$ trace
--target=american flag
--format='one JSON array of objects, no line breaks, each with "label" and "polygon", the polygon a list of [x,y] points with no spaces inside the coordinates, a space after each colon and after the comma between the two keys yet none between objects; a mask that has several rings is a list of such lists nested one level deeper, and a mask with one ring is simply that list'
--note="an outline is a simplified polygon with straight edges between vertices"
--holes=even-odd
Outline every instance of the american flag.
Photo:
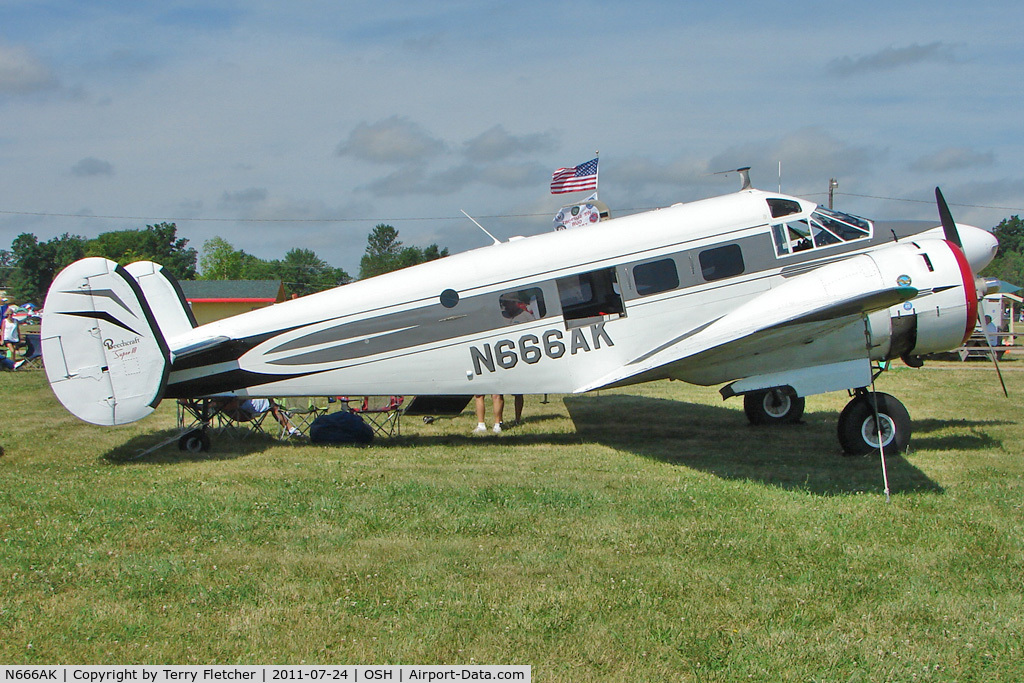
[{"label": "american flag", "polygon": [[551,194],[559,194],[582,191],[596,190],[598,181],[598,157],[589,161],[570,168],[560,168],[552,174]]}]

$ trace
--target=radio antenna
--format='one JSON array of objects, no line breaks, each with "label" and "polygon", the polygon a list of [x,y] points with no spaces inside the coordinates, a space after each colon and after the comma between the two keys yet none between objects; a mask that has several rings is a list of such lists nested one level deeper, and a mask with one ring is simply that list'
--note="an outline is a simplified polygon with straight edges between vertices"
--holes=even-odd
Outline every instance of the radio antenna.
[{"label": "radio antenna", "polygon": [[494,244],[500,244],[501,242],[488,231],[478,222],[473,218],[465,211],[460,209],[461,212],[472,222],[489,237],[492,239]]}]

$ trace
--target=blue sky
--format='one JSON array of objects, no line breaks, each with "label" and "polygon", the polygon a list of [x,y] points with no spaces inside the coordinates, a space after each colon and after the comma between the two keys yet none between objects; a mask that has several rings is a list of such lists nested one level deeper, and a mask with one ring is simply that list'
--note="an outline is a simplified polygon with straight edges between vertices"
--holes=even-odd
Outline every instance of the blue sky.
[{"label": "blue sky", "polygon": [[67,232],[86,236],[168,220],[198,249],[214,235],[263,258],[278,258],[294,246],[310,248],[327,261],[355,273],[370,230],[380,221],[394,224],[406,244],[438,243],[456,252],[490,243],[459,211],[464,208],[500,237],[546,231],[565,197],[548,194],[550,173],[601,154],[601,198],[618,214],[734,191],[740,181],[711,173],[748,165],[759,188],[781,189],[824,203],[829,177],[839,179],[836,207],[873,218],[935,218],[931,189],[941,186],[958,220],[987,227],[1024,210],[1021,131],[1024,13],[1016,3],[773,3],[468,1],[402,2],[136,1],[3,0],[0,17],[0,248],[25,231],[46,239]]}]

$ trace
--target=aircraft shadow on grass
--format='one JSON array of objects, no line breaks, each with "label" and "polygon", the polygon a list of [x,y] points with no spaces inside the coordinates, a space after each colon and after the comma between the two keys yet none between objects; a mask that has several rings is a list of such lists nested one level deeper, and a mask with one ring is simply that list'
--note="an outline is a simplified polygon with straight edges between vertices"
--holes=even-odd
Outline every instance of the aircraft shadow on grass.
[{"label": "aircraft shadow on grass", "polygon": [[[158,463],[233,460],[291,443],[295,445],[308,445],[308,441],[283,442],[263,433],[256,433],[238,428],[229,428],[229,430],[211,430],[213,446],[210,450],[196,453],[179,450],[176,441],[184,432],[180,429],[168,429],[136,436],[123,444],[112,448],[101,456],[105,460],[119,464],[137,463],[154,464]],[[166,442],[162,446],[156,447],[162,442]]]},{"label": "aircraft shadow on grass", "polygon": [[[568,397],[564,401],[579,433],[599,443],[660,461],[707,472],[724,479],[758,481],[785,489],[802,490],[822,495],[836,495],[883,490],[880,460],[876,457],[844,457],[834,443],[837,415],[831,412],[806,413],[800,424],[757,427],[748,424],[743,414],[729,408],[626,395]],[[984,427],[998,422],[924,420],[916,425],[910,448],[979,450],[997,447],[1001,444],[984,432]],[[920,491],[942,493],[944,489],[907,460],[903,453],[886,453],[886,463],[891,493]],[[948,436],[926,436],[953,426],[963,426],[971,431]]]},{"label": "aircraft shadow on grass", "polygon": [[[984,432],[986,427],[1014,424],[1007,420],[946,420],[926,419],[913,422],[914,436],[911,442],[911,449],[930,450],[984,450],[1002,447],[1002,442]],[[938,436],[932,434],[949,429],[957,429],[957,433]]]},{"label": "aircraft shadow on grass", "polygon": [[[879,458],[875,457],[844,457],[834,441],[837,415],[830,411],[807,413],[799,424],[757,427],[748,424],[742,412],[730,408],[622,394],[568,396],[563,400],[576,431],[569,433],[543,433],[543,423],[565,419],[557,407],[525,417],[529,430],[503,434],[502,443],[585,446],[593,443],[673,465],[704,471],[724,479],[757,481],[772,486],[830,496],[883,490]],[[136,456],[160,439],[170,439],[178,430],[165,430],[156,434],[140,435],[106,453],[103,458],[116,463],[156,463],[231,460],[255,454],[272,447],[309,445],[306,440],[283,443],[264,434],[216,434],[212,451],[197,453],[179,451],[173,442],[141,458]],[[911,449],[981,451],[1001,447],[1001,442],[986,432],[986,427],[1010,424],[1004,420],[949,420],[928,419],[915,421]],[[943,493],[944,489],[906,459],[906,453],[886,453],[886,463],[891,493],[926,492]],[[376,439],[372,448],[481,445],[481,437],[451,433],[436,435],[405,435],[392,439]]]}]

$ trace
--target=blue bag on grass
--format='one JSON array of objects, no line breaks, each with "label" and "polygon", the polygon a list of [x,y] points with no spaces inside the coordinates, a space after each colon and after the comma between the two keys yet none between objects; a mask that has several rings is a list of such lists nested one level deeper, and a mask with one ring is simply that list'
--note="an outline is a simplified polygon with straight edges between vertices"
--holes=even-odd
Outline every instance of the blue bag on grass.
[{"label": "blue bag on grass", "polygon": [[309,432],[310,440],[315,443],[354,444],[370,444],[374,437],[373,429],[362,420],[359,416],[347,411],[340,411],[323,415],[317,418],[311,423]]}]

